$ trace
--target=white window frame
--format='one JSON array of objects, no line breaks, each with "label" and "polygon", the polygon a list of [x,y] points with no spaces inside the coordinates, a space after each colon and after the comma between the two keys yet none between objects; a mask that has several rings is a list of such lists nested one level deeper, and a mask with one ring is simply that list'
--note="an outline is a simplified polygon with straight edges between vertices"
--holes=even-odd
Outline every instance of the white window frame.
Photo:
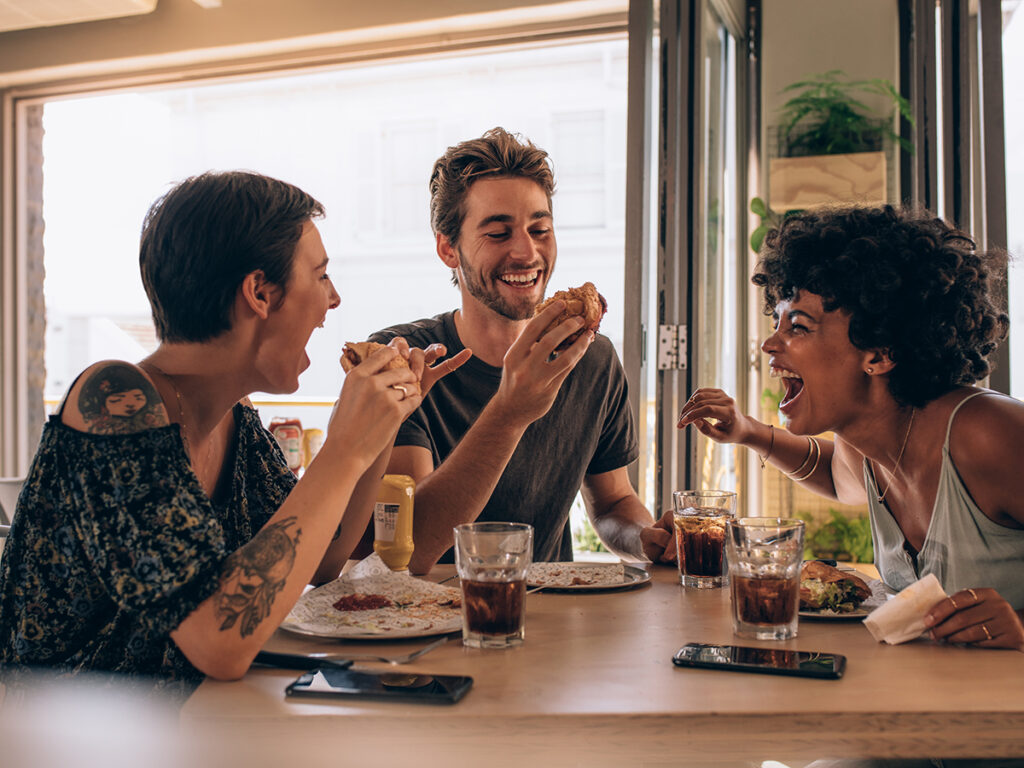
[{"label": "white window frame", "polygon": [[[473,49],[531,47],[562,41],[619,36],[628,30],[628,14],[599,8],[590,15],[562,18],[539,13],[537,19],[522,18],[511,25],[503,12],[477,14],[475,27],[466,25],[464,19],[446,30],[444,20],[438,20],[436,33],[424,35],[421,27],[404,31],[408,37],[382,37],[370,43],[356,38],[351,43],[277,53],[262,53],[246,45],[245,55],[202,64],[169,64],[170,58],[154,57],[135,61],[115,72],[83,76],[80,70],[69,69],[54,80],[21,83],[0,91],[0,476],[22,476],[27,473],[41,424],[30,417],[31,406],[42,399],[42,381],[32,387],[30,366],[28,256],[30,235],[27,217],[28,181],[41,162],[28,145],[26,116],[32,108],[56,98],[214,82],[221,80],[307,71],[377,60],[425,58]],[[626,306],[639,313],[640,302],[627,296]],[[638,380],[639,372],[626,370],[632,381]],[[626,321],[627,329],[637,324],[631,318]],[[267,51],[275,50],[275,43],[268,43]],[[635,252],[627,246],[626,255]]]}]

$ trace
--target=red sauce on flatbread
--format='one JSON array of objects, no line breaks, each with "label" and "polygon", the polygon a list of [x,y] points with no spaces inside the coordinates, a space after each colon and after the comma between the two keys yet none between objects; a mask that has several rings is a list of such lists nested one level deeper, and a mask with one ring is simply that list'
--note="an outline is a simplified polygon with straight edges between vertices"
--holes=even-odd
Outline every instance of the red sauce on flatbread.
[{"label": "red sauce on flatbread", "polygon": [[354,593],[354,594],[343,596],[332,605],[336,610],[343,611],[352,611],[371,610],[395,606],[393,601],[383,595]]}]

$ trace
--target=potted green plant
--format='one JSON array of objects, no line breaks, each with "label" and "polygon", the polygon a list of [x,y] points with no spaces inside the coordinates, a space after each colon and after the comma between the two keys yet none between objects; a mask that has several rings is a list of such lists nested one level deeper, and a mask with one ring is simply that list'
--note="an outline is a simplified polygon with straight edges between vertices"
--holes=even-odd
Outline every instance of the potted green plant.
[{"label": "potted green plant", "polygon": [[806,512],[796,514],[807,523],[807,533],[805,537],[805,555],[806,559],[823,558],[866,563],[873,563],[873,547],[869,520],[865,515],[847,516],[834,509],[829,509],[829,519],[824,521]]},{"label": "potted green plant", "polygon": [[771,160],[769,174],[769,203],[774,211],[781,212],[835,202],[859,202],[867,204],[885,203],[887,184],[884,143],[890,139],[907,151],[913,151],[912,145],[894,131],[892,123],[893,112],[880,114],[871,111],[861,99],[868,95],[883,95],[900,114],[913,123],[910,105],[888,81],[880,79],[851,80],[840,70],[833,70],[790,84],[782,92],[794,94],[780,109],[779,139],[781,156]]},{"label": "potted green plant", "polygon": [[877,94],[891,100],[896,110],[913,125],[913,118],[909,102],[899,94],[890,82],[882,79],[848,80],[842,70],[833,70],[789,85],[781,91],[796,93],[781,107],[780,140],[784,156],[829,155],[880,151],[886,138],[893,140],[910,153],[914,146],[892,129],[891,116],[874,116],[859,98],[860,94]]}]

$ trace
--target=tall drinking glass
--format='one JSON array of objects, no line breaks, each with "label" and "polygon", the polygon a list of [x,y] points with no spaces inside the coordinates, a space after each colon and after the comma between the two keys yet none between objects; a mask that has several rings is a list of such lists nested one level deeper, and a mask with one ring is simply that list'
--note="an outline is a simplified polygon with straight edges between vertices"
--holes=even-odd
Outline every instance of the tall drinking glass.
[{"label": "tall drinking glass", "polygon": [[462,586],[463,645],[481,648],[507,648],[521,644],[525,636],[525,608],[526,574],[532,560],[533,526],[519,523],[479,522],[455,526],[455,559]]},{"label": "tall drinking glass", "polygon": [[680,581],[684,586],[698,588],[722,587],[728,580],[724,564],[724,553],[727,523],[735,514],[736,493],[730,491],[712,490],[686,490],[673,492],[674,525]]},{"label": "tall drinking glass", "polygon": [[766,640],[790,639],[797,636],[800,578],[804,544],[804,522],[797,519],[771,518],[744,518],[730,521],[727,532],[728,552],[734,631],[737,636]]}]

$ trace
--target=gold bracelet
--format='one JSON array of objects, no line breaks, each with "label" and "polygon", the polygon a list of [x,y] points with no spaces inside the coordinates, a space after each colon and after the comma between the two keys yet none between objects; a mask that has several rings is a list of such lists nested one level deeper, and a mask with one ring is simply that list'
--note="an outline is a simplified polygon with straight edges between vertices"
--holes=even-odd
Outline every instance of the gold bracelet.
[{"label": "gold bracelet", "polygon": [[797,477],[797,472],[791,473],[790,478],[797,482],[801,482],[811,477],[815,472],[820,461],[821,452],[820,445],[814,436],[809,438],[812,441],[815,454],[815,459],[809,471],[801,476]]},{"label": "gold bracelet", "polygon": [[774,443],[774,425],[769,423],[770,439],[768,450],[763,457],[758,454],[760,462],[761,469],[764,469],[767,461],[773,451]]},{"label": "gold bracelet", "polygon": [[804,470],[811,462],[814,449],[814,444],[810,437],[808,437],[808,451],[802,463],[798,467],[791,471],[783,471],[786,475],[791,477],[798,474]]}]

